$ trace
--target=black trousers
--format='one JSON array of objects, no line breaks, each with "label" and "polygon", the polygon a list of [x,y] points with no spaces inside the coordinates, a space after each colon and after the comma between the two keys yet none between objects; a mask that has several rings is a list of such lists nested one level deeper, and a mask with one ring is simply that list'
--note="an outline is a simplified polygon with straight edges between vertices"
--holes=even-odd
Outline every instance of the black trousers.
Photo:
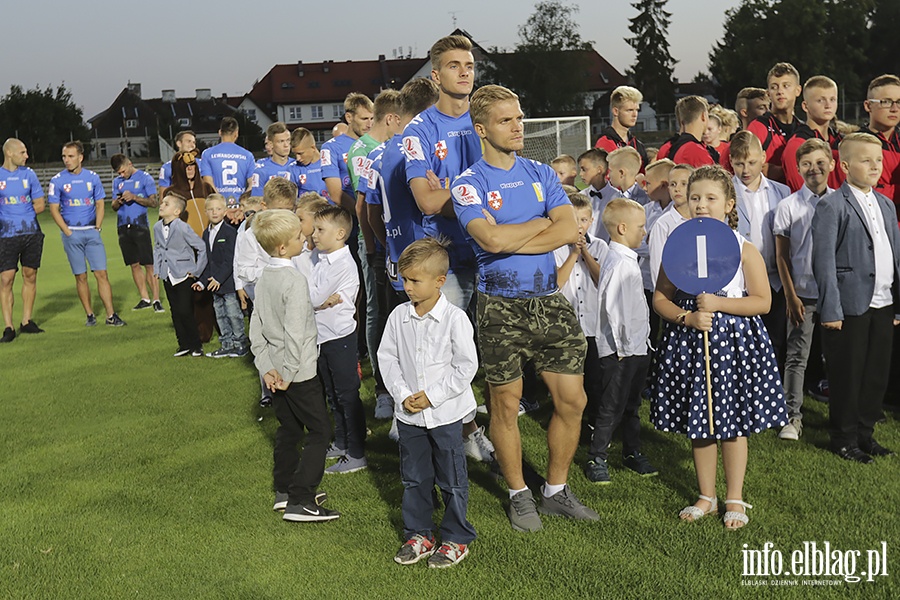
[{"label": "black trousers", "polygon": [[595,341],[595,337],[588,336],[586,339],[588,343],[584,369],[584,381],[583,385],[587,396],[587,404],[584,413],[586,421],[593,426],[596,422],[601,401],[602,387],[602,368]]},{"label": "black trousers", "polygon": [[179,349],[202,350],[202,344],[199,336],[197,324],[194,316],[193,291],[191,287],[194,280],[189,278],[173,286],[168,279],[163,279],[164,287],[170,308],[172,321],[174,326]]},{"label": "black trousers", "polygon": [[[276,391],[273,395],[273,405],[279,425],[275,435],[273,476],[275,490],[282,493],[288,492],[290,504],[302,503],[307,504],[314,503],[315,494],[324,474],[325,457],[331,438],[331,426],[327,411],[321,382],[317,376],[305,381],[291,383],[286,391]],[[297,448],[303,441],[302,454]]]},{"label": "black trousers", "polygon": [[641,392],[645,386],[650,360],[649,355],[625,357],[620,361],[615,354],[600,358],[601,376],[601,398],[594,423],[594,430],[588,454],[591,458],[607,460],[609,445],[616,427],[621,423],[622,446],[623,457],[640,451],[640,424],[639,409],[641,401]]},{"label": "black trousers", "polygon": [[771,295],[771,307],[769,312],[761,317],[771,340],[781,378],[784,379],[784,371],[786,356],[787,323],[786,308],[786,300],[783,288],[777,292],[770,287]]},{"label": "black trousers", "polygon": [[834,449],[850,446],[866,445],[871,441],[875,424],[881,415],[882,403],[889,379],[893,338],[893,305],[878,309],[870,309],[859,316],[844,318],[841,330],[822,329],[822,341],[829,378],[829,413],[831,444]]}]

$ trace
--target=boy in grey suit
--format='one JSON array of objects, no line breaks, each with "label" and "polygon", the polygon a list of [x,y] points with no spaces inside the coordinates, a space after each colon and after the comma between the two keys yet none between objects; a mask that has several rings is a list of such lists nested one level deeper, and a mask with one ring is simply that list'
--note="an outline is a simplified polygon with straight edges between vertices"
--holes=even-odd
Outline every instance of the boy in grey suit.
[{"label": "boy in grey suit", "polygon": [[897,316],[900,311],[900,235],[895,204],[874,190],[882,171],[882,148],[878,139],[870,134],[855,133],[845,137],[839,147],[841,166],[848,178],[841,188],[821,199],[816,207],[813,223],[813,272],[819,294],[817,306],[823,328],[822,343],[828,368],[830,395],[829,418],[832,451],[844,459],[866,464],[873,462],[872,456],[888,456],[894,453],[879,444],[873,437],[874,427],[880,415],[889,375],[894,326],[900,324]]},{"label": "boy in grey suit", "polygon": [[178,357],[190,355],[196,357],[203,356],[202,346],[193,312],[192,291],[191,287],[197,276],[202,273],[207,263],[207,250],[202,240],[191,228],[188,224],[179,218],[186,205],[185,199],[177,194],[169,193],[163,199],[159,207],[159,220],[154,226],[154,269],[158,278],[162,280],[170,307],[178,344],[178,348],[174,356]]}]

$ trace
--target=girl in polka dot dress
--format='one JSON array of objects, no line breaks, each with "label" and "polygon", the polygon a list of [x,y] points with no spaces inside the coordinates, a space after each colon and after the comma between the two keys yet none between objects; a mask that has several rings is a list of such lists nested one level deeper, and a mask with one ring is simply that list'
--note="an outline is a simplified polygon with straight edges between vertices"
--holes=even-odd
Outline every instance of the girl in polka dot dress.
[{"label": "girl in polka dot dress", "polygon": [[[769,311],[771,299],[765,264],[758,250],[736,233],[741,249],[741,265],[732,281],[716,294],[704,294],[694,297],[677,290],[661,267],[653,302],[654,309],[667,322],[656,362],[651,407],[651,421],[658,430],[684,433],[690,437],[699,487],[699,500],[679,513],[682,519],[692,521],[718,511],[716,492],[718,445],[720,440],[727,489],[724,523],[729,530],[743,527],[749,520],[744,509],[751,507],[743,501],[743,486],[748,454],[747,436],[787,423],[783,390],[769,336],[759,316]],[[688,200],[692,216],[720,219],[736,227],[735,190],[730,176],[716,165],[696,170],[689,179]],[[704,352],[703,331],[708,331],[714,417],[713,434],[710,430]]]}]

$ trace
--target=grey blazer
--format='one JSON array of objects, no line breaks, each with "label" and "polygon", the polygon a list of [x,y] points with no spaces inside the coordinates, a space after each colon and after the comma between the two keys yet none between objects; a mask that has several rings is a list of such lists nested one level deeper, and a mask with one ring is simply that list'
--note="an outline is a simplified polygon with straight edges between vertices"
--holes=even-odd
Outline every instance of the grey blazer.
[{"label": "grey blazer", "polygon": [[169,234],[167,240],[163,234],[164,225],[161,219],[154,224],[154,268],[157,276],[164,280],[171,276],[178,279],[190,274],[195,278],[200,276],[207,264],[207,249],[201,238],[193,231],[189,225],[180,219],[176,219],[169,224]]},{"label": "grey blazer", "polygon": [[[849,184],[845,182],[839,189],[824,197],[817,203],[812,225],[813,245],[813,272],[819,293],[817,308],[822,322],[842,321],[847,316],[860,316],[868,310],[874,292],[875,280],[875,260],[873,240],[868,228],[865,217],[854,196]],[[896,208],[892,202],[880,193],[873,192],[880,208],[893,254],[894,275],[893,292],[895,314],[899,313],[898,288],[900,281],[900,231],[898,225]]]}]

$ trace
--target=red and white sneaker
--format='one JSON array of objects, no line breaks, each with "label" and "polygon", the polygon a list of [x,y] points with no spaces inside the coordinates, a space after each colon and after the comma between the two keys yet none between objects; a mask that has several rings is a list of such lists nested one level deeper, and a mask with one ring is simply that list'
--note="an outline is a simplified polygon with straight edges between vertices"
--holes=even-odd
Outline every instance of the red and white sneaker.
[{"label": "red and white sneaker", "polygon": [[467,545],[458,544],[453,542],[446,542],[428,559],[428,568],[444,568],[453,566],[461,561],[467,556],[468,552]]},{"label": "red and white sneaker", "polygon": [[398,564],[407,565],[413,564],[424,558],[431,556],[435,551],[435,539],[431,536],[426,537],[419,534],[416,534],[405,543],[395,555],[394,559]]}]

